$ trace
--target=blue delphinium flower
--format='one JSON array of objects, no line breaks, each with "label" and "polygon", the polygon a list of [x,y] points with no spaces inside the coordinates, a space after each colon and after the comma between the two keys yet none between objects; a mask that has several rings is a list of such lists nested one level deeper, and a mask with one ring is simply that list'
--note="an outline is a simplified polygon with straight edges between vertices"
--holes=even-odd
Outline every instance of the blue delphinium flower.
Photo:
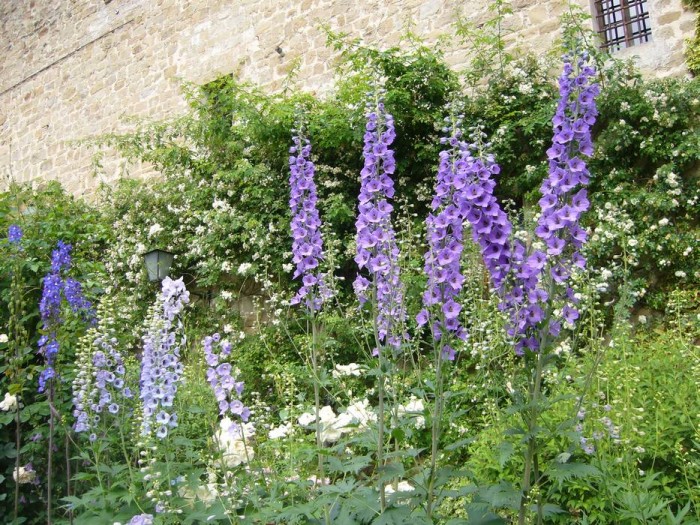
[{"label": "blue delphinium flower", "polygon": [[14,244],[18,244],[21,240],[23,236],[23,233],[21,229],[18,225],[13,224],[9,226],[8,231],[8,239],[9,243]]},{"label": "blue delphinium flower", "polygon": [[244,388],[243,382],[237,381],[233,374],[233,367],[224,360],[230,356],[232,347],[229,341],[221,339],[220,334],[216,333],[211,336],[207,336],[203,341],[205,360],[208,366],[206,377],[213,391],[219,407],[220,415],[224,417],[233,416],[232,430],[239,431],[235,419],[240,418],[243,422],[247,422],[251,411],[240,401]]},{"label": "blue delphinium flower", "polygon": [[322,238],[320,231],[321,223],[317,206],[317,192],[314,180],[315,168],[311,158],[311,143],[304,135],[303,123],[299,122],[293,138],[294,145],[290,148],[289,164],[290,168],[290,194],[289,205],[292,213],[291,228],[293,240],[292,251],[295,268],[293,278],[302,278],[302,286],[292,300],[291,304],[298,304],[305,300],[308,309],[319,310],[324,300],[328,299],[331,294],[326,282],[326,275],[320,272],[320,262],[324,259]]},{"label": "blue delphinium flower", "polygon": [[357,250],[355,260],[360,270],[366,269],[369,274],[369,279],[359,273],[354,283],[354,288],[361,304],[372,298],[376,303],[376,318],[379,341],[398,350],[403,337],[402,326],[405,320],[405,311],[403,297],[403,286],[399,278],[399,251],[391,221],[392,205],[388,202],[394,195],[394,183],[391,177],[396,167],[393,151],[390,147],[396,137],[393,117],[385,109],[380,93],[367,104],[367,119],[363,151],[364,165],[361,171],[361,185],[356,226],[357,234],[356,238]]},{"label": "blue delphinium flower", "polygon": [[177,427],[177,415],[172,410],[174,399],[183,370],[183,365],[180,361],[180,349],[185,342],[182,323],[178,316],[189,301],[189,294],[184,285],[182,278],[176,281],[166,277],[162,284],[162,290],[148,326],[147,332],[143,337],[143,354],[141,366],[140,389],[140,396],[143,406],[143,419],[141,429],[142,435],[149,436],[155,428],[155,435],[162,439],[168,435],[169,429]]}]

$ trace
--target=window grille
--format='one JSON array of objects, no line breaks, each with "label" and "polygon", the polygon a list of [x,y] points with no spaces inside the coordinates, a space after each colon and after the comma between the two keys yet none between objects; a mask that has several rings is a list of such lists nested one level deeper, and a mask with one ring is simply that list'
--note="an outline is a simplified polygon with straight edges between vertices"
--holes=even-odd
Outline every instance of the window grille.
[{"label": "window grille", "polygon": [[615,51],[646,42],[651,40],[651,29],[649,19],[648,0],[594,0],[598,31],[603,39],[602,50]]}]

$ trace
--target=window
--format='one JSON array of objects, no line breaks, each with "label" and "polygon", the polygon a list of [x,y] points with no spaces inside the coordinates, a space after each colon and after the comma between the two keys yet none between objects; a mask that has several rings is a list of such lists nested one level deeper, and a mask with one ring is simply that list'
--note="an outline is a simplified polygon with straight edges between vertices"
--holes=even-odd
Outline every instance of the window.
[{"label": "window", "polygon": [[649,21],[648,0],[594,0],[598,32],[602,35],[602,50],[615,51],[646,42],[651,39],[651,29]]}]

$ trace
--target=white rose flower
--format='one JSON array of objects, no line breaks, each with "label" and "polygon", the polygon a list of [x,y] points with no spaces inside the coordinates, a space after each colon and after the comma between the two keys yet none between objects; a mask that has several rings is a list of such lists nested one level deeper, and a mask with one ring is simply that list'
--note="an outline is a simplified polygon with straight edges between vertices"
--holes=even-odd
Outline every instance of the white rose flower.
[{"label": "white rose flower", "polygon": [[8,338],[7,334],[0,334],[0,343],[6,343],[8,342]]},{"label": "white rose flower", "polygon": [[314,415],[310,413],[303,413],[298,419],[298,423],[303,426],[308,426],[314,423],[315,421],[315,415]]},{"label": "white rose flower", "polygon": [[398,416],[407,416],[415,419],[415,429],[421,429],[425,427],[424,406],[422,400],[412,395],[408,403],[404,405],[399,405],[398,410]]},{"label": "white rose flower", "polygon": [[402,493],[411,492],[415,490],[415,489],[409,482],[405,481],[400,481],[397,485],[395,489],[392,484],[385,486],[385,491],[386,495],[390,495],[396,493]]},{"label": "white rose flower", "polygon": [[352,419],[352,420],[357,422],[360,428],[364,428],[368,427],[370,422],[377,422],[377,415],[370,409],[369,402],[366,398],[360,401],[356,401],[347,407],[346,412]]}]

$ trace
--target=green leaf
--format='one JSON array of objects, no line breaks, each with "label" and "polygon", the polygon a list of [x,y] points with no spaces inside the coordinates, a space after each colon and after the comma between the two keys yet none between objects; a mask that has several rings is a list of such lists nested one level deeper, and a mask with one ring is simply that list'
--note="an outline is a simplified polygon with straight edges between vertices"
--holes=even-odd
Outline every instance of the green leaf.
[{"label": "green leaf", "polygon": [[512,456],[514,453],[514,447],[512,443],[506,441],[502,441],[497,448],[498,452],[498,459],[500,467],[503,468]]},{"label": "green leaf", "polygon": [[551,463],[545,472],[546,476],[562,484],[576,478],[577,479],[592,477],[596,477],[600,475],[599,469],[592,465],[577,463]]}]

